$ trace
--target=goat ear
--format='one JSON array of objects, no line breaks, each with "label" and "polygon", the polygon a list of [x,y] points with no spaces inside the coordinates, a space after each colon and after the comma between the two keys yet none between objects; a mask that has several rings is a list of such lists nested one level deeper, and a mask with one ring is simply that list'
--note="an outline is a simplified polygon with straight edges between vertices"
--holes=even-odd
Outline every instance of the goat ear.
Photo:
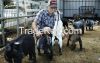
[{"label": "goat ear", "polygon": [[11,51],[11,46],[8,44],[5,49],[7,51]]}]

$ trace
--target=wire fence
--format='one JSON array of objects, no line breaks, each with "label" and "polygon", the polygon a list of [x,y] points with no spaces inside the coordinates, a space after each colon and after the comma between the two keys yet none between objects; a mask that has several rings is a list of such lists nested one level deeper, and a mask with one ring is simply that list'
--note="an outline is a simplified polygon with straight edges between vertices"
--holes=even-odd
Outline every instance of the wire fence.
[{"label": "wire fence", "polygon": [[[34,19],[35,15],[38,11],[39,10],[34,11],[34,9],[29,8],[31,9],[27,9],[27,7],[31,7],[30,3],[31,4],[32,4],[31,1],[28,3],[27,2],[23,0],[22,1],[16,0],[14,0],[13,5],[12,6],[8,6],[8,8],[5,8],[4,4],[3,6],[3,0],[0,0],[0,47],[6,45],[8,39],[6,38],[15,38],[19,36],[20,34],[20,27],[22,27],[26,28],[31,27],[32,22]],[[30,12],[32,14],[27,14]],[[27,3],[27,5],[25,4]]]},{"label": "wire fence", "polygon": [[[0,44],[1,44],[5,45],[6,43],[7,37],[11,38],[18,37],[21,33],[20,27],[29,28],[30,28],[35,16],[35,15],[31,16],[26,16],[14,17],[4,18],[0,18],[1,23],[0,26],[0,41],[1,39]],[[19,20],[19,23],[17,23],[17,20]],[[28,18],[27,19],[27,17],[28,17]]]}]

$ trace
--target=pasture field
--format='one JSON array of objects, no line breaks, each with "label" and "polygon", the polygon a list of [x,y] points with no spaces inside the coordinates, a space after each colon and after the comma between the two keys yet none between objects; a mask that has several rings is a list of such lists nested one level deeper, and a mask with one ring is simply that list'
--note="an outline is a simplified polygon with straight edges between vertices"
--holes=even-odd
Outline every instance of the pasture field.
[{"label": "pasture field", "polygon": [[[75,51],[71,51],[70,48],[66,47],[67,39],[66,37],[63,41],[63,55],[59,55],[58,50],[57,43],[54,47],[54,57],[52,61],[49,63],[100,63],[100,26],[95,26],[94,29],[94,31],[85,31],[85,33],[82,37],[83,45],[83,51],[78,51],[79,47],[77,42],[77,49],[76,47]],[[48,63],[48,62],[45,58],[44,56],[38,56],[38,53],[37,55],[37,63]],[[0,52],[0,63],[6,63],[6,61],[5,61],[3,56],[3,52]],[[23,63],[29,63],[28,59],[26,56],[23,60]]]}]

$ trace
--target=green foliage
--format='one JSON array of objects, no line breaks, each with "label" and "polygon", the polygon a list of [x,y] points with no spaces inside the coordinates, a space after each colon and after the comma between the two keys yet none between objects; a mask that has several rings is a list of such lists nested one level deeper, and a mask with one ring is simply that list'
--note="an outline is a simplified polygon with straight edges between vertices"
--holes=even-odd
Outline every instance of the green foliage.
[{"label": "green foliage", "polygon": [[9,4],[13,1],[11,0],[3,0],[3,2],[4,6],[9,5],[11,5]]}]

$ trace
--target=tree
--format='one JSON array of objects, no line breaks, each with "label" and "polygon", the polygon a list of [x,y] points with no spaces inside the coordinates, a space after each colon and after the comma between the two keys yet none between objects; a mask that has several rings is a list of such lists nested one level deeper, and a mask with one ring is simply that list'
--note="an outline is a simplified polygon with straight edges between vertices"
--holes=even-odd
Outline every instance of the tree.
[{"label": "tree", "polygon": [[13,1],[11,0],[3,0],[3,2],[4,6],[8,5]]}]

